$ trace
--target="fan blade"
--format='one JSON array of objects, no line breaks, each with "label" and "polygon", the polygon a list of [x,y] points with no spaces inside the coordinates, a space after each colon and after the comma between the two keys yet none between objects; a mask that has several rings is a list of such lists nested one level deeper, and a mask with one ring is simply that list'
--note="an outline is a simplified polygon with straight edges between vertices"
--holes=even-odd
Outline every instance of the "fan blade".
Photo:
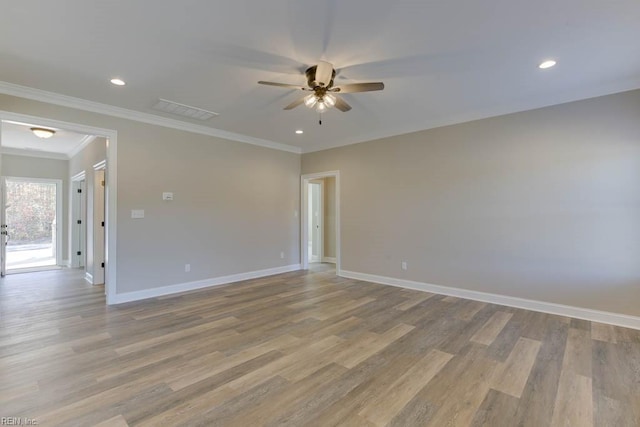
[{"label": "fan blade", "polygon": [[331,91],[341,93],[352,93],[374,91],[384,90],[384,84],[381,82],[372,82],[370,83],[362,83],[348,84],[333,88]]},{"label": "fan blade", "polygon": [[296,85],[280,83],[264,81],[258,81],[258,84],[273,86],[289,88],[300,89],[305,90],[305,88],[300,86],[301,85]]},{"label": "fan blade", "polygon": [[284,110],[290,110],[294,108],[295,108],[303,103],[305,99],[305,97],[302,97],[294,101],[285,107]]},{"label": "fan blade", "polygon": [[335,109],[336,108],[342,112],[346,112],[350,110],[351,110],[352,107],[345,101],[341,98],[340,97],[336,97]]}]

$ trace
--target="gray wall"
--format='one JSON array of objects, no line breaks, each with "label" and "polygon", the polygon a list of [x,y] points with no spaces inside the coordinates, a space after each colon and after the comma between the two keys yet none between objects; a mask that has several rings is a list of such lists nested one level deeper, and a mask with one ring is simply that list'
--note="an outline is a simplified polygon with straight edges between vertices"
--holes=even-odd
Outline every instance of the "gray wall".
[{"label": "gray wall", "polygon": [[[94,185],[95,171],[92,167],[101,161],[106,159],[106,139],[98,137],[80,152],[69,160],[69,177],[72,177],[82,172],[85,172],[85,187],[86,200],[85,198],[86,219],[85,258],[85,269],[93,278],[95,269],[94,256],[94,228],[95,224],[94,219]],[[71,225],[74,219],[70,217]],[[72,258],[70,253],[69,259]]]},{"label": "gray wall", "polygon": [[[341,170],[341,221],[342,269],[347,270],[640,316],[640,90],[389,138],[302,155],[302,173]],[[408,271],[401,271],[402,260],[408,261]]]},{"label": "gray wall", "polygon": [[[117,263],[117,292],[122,293],[299,263],[299,219],[294,214],[299,208],[300,155],[166,128],[43,103],[0,94],[0,110],[8,111],[116,130],[118,134]],[[131,209],[145,209],[145,219],[131,219]],[[162,191],[174,191],[174,202],[162,201]],[[191,263],[191,273],[184,273],[185,263]],[[280,251],[285,252],[285,259],[280,259]]]},{"label": "gray wall", "polygon": [[68,260],[68,230],[69,184],[68,170],[69,166],[69,162],[65,160],[50,159],[16,155],[2,154],[2,176],[30,178],[51,179],[57,179],[62,180],[62,218],[57,218],[58,224],[62,226],[62,260]]}]

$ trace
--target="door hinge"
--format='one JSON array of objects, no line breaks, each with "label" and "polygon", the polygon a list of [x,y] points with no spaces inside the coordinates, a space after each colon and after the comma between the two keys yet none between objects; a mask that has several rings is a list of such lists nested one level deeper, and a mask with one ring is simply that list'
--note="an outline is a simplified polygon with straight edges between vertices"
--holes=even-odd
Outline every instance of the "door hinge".
[{"label": "door hinge", "polygon": [[77,220],[77,224],[82,224],[82,221],[81,220]]},{"label": "door hinge", "polygon": [[77,255],[80,256],[81,255],[81,251],[77,251]]},{"label": "door hinge", "polygon": [[105,186],[105,182],[103,179],[101,182],[101,186],[105,187],[103,186]]},{"label": "door hinge", "polygon": [[101,224],[102,226],[103,228],[105,226],[105,222],[103,220]]},{"label": "door hinge", "polygon": [[80,189],[77,189],[77,193],[82,193],[82,189],[78,188]]},{"label": "door hinge", "polygon": [[101,264],[102,269],[103,268],[105,267],[105,263],[103,261]]}]

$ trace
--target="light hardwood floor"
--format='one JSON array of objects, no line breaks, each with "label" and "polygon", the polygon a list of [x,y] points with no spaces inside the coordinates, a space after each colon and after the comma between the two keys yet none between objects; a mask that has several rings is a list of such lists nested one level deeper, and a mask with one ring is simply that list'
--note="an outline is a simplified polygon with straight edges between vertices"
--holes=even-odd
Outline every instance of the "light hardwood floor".
[{"label": "light hardwood floor", "polygon": [[87,286],[78,272],[71,270],[10,276],[0,281],[0,417],[29,417],[40,425],[89,426],[255,426],[259,425],[322,426],[617,426],[640,426],[640,332],[563,317],[339,278],[324,264],[308,272],[294,272],[181,295],[106,308],[102,288]]}]

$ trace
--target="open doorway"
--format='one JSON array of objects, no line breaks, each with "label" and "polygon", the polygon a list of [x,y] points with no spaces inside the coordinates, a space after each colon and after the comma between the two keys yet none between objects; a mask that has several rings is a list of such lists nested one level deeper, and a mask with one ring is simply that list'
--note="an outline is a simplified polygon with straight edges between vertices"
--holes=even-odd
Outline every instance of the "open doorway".
[{"label": "open doorway", "polygon": [[[99,281],[104,284],[107,304],[116,303],[116,223],[117,161],[117,132],[110,130],[22,114],[0,111],[0,175],[10,179],[14,177],[47,179],[54,175],[62,181],[62,188],[57,187],[55,193],[58,207],[61,199],[63,208],[55,213],[55,242],[37,242],[55,249],[56,265],[60,267],[73,267],[84,276],[88,261],[89,230],[87,222],[89,203],[88,197],[89,187],[93,188],[94,174],[100,173],[100,217],[98,222],[100,229]],[[2,194],[0,201],[0,264],[0,271],[5,274],[7,261],[12,265],[11,256],[4,250],[16,236],[12,236],[10,225],[7,220],[11,221],[11,203],[5,203],[8,193],[1,184]],[[73,270],[63,269],[66,278]],[[86,177],[78,173],[80,168],[86,172]],[[46,130],[44,137],[37,133],[41,130]],[[91,148],[101,146],[100,152]],[[97,161],[102,163],[96,168]]]},{"label": "open doorway", "polygon": [[340,183],[338,171],[320,173],[301,176],[301,264],[303,269],[308,269],[310,264],[324,263],[335,264],[336,272],[340,272],[340,256],[339,187]]},{"label": "open doorway", "polygon": [[307,213],[308,229],[308,262],[312,263],[317,262],[322,262],[324,241],[324,205],[323,201],[324,195],[324,179],[308,181],[308,209]]},{"label": "open doorway", "polygon": [[2,181],[4,200],[4,228],[7,232],[5,239],[6,263],[5,270],[7,274],[51,269],[55,269],[62,264],[62,180],[13,177],[3,177]]},{"label": "open doorway", "polygon": [[[104,272],[105,264],[105,172],[106,162],[102,161],[93,166],[94,171],[92,204],[93,204],[91,225],[92,245],[92,266],[90,283],[97,285],[105,283],[105,276]],[[86,273],[90,274],[88,268]]]}]

